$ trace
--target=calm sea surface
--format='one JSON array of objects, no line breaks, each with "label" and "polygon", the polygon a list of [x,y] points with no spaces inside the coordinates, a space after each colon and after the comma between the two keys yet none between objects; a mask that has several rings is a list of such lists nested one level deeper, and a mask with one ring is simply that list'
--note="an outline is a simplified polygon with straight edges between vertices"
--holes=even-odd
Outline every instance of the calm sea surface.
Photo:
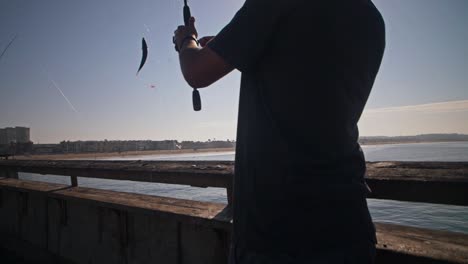
[{"label": "calm sea surface", "polygon": [[[468,207],[391,201],[370,199],[368,201],[373,219],[377,222],[393,223],[398,224],[459,232],[468,233]],[[468,162],[468,142],[453,142],[449,143],[427,143],[384,145],[362,146],[368,161],[444,161],[448,162],[463,161]],[[226,203],[225,189],[216,188],[197,188],[178,185],[170,185],[153,183],[79,178],[79,185],[84,187],[97,188],[117,191],[138,193],[195,200]],[[226,152],[222,153],[202,153],[194,154],[162,155],[133,156],[129,158],[111,158],[116,160],[234,160],[234,152]],[[38,175],[22,173],[20,179],[37,180],[59,183],[70,184],[69,177],[49,175]]]}]

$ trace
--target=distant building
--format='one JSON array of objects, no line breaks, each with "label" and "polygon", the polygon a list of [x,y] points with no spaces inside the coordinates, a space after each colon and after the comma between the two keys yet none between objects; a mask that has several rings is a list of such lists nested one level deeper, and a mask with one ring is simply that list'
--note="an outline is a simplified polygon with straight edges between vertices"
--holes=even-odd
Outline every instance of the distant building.
[{"label": "distant building", "polygon": [[8,141],[7,140],[6,129],[0,129],[0,145],[4,145],[7,144]]},{"label": "distant building", "polygon": [[15,127],[16,137],[16,142],[19,143],[25,143],[30,142],[30,128],[24,127]]},{"label": "distant building", "polygon": [[61,149],[59,144],[34,144],[32,148],[33,153],[36,154],[48,154],[61,153]]},{"label": "distant building", "polygon": [[60,142],[60,147],[62,152],[66,153],[105,152],[119,152],[134,151],[157,150],[173,150],[178,148],[176,146],[178,142],[175,140],[153,141],[151,140],[138,140],[118,141],[120,140],[112,141],[105,140],[103,141],[64,141]]},{"label": "distant building", "polygon": [[16,132],[15,128],[10,127],[6,127],[8,128],[5,128],[6,132],[6,139],[7,139],[5,144],[9,144],[13,142],[14,144],[16,141]]},{"label": "distant building", "polygon": [[30,142],[30,128],[24,127],[9,127],[1,129],[0,130],[0,144],[4,144],[4,145],[12,143],[26,143]]}]

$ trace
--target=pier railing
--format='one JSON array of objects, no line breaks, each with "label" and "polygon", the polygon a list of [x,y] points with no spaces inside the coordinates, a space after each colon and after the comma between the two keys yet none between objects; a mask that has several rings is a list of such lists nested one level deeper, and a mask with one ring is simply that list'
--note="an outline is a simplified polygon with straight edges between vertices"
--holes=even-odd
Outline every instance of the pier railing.
[{"label": "pier railing", "polygon": [[[233,162],[227,161],[96,161],[65,161],[9,160],[0,162],[0,177],[17,177],[18,172],[58,175],[70,177],[72,186],[78,186],[77,177],[147,182],[186,185],[197,187],[213,187],[226,188],[229,204],[231,201],[232,185],[234,173]],[[367,167],[367,173],[366,180],[372,191],[370,198],[417,202],[435,203],[468,206],[468,163],[458,162],[368,162]]]},{"label": "pier railing", "polygon": [[[5,160],[0,162],[0,190],[20,191],[16,204],[21,215],[24,210],[24,193],[32,190],[45,195],[46,215],[50,215],[50,199],[67,200],[92,200],[95,206],[114,208],[124,212],[135,211],[145,214],[169,215],[180,221],[212,228],[219,234],[219,230],[223,230],[222,242],[216,241],[223,246],[216,250],[224,253],[216,255],[216,262],[225,259],[227,249],[230,223],[229,206],[232,202],[232,183],[234,174],[233,161],[90,161],[79,160],[73,161]],[[366,180],[372,191],[370,198],[468,206],[468,162],[368,162]],[[398,261],[402,263],[468,263],[468,235],[381,224],[377,224],[379,239],[379,252],[378,263],[390,263]],[[79,187],[79,177],[174,184],[201,187],[212,187],[225,188],[228,200],[228,208],[218,204],[188,201],[144,195],[113,192]],[[55,175],[70,177],[70,185],[45,184],[19,180],[17,176],[19,172]],[[70,214],[61,201],[58,219],[65,221]],[[126,234],[120,248],[128,249],[130,241],[128,231],[118,231]],[[45,249],[49,248],[51,234],[47,233]],[[117,222],[128,226],[127,216]],[[179,246],[174,250],[181,254],[185,251]],[[0,210],[6,198],[0,196]],[[131,259],[130,255],[121,253],[121,258]],[[181,238],[181,230],[177,229],[178,243]],[[102,225],[100,217],[97,226]],[[66,258],[71,258],[72,252]],[[179,261],[184,256],[178,256]]]},{"label": "pier railing", "polygon": [[159,183],[185,185],[204,188],[209,187],[214,187],[225,188],[229,203],[231,202],[233,169],[233,163],[226,161],[209,161],[199,162],[177,161],[63,161],[9,160],[0,162],[0,176],[17,178],[18,172],[24,172],[40,174],[56,175],[70,177],[71,182],[71,186],[78,186],[78,177],[133,181]]}]

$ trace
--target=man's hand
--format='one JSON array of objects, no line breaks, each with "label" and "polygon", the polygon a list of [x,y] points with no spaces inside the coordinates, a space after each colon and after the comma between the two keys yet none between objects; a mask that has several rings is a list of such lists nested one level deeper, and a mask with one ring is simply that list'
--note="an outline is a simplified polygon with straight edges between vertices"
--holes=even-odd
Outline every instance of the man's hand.
[{"label": "man's hand", "polygon": [[181,51],[183,47],[187,42],[192,42],[186,37],[192,37],[196,40],[198,37],[198,33],[195,27],[195,18],[191,17],[189,21],[189,25],[187,26],[181,25],[175,30],[174,35],[173,41],[176,46],[178,49],[178,51]]},{"label": "man's hand", "polygon": [[198,34],[195,25],[195,18],[191,17],[188,26],[179,26],[174,33],[173,41],[179,52],[179,58],[182,72],[185,79],[192,88],[202,88],[210,85],[230,72],[234,69],[217,54],[205,45],[215,37],[205,37],[200,40],[200,47],[196,41]]}]

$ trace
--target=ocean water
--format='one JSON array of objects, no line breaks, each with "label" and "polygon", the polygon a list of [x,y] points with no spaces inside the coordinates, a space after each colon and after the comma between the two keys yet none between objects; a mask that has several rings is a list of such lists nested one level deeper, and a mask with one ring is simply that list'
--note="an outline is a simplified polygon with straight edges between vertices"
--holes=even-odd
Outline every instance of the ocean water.
[{"label": "ocean water", "polygon": [[[389,223],[466,233],[468,234],[468,207],[421,203],[403,202],[387,200],[368,199],[369,208],[375,222]],[[463,161],[468,162],[468,142],[452,142],[448,143],[424,143],[363,146],[363,150],[368,161],[439,161],[450,162]],[[221,188],[200,188],[178,185],[97,179],[78,178],[79,186],[118,191],[170,197],[223,203],[227,203],[225,190]],[[128,158],[112,158],[112,160],[234,160],[234,152],[223,152],[221,153],[209,153],[133,156]],[[70,184],[69,177],[50,175],[40,175],[20,173],[20,179],[37,180],[66,184]]]}]

